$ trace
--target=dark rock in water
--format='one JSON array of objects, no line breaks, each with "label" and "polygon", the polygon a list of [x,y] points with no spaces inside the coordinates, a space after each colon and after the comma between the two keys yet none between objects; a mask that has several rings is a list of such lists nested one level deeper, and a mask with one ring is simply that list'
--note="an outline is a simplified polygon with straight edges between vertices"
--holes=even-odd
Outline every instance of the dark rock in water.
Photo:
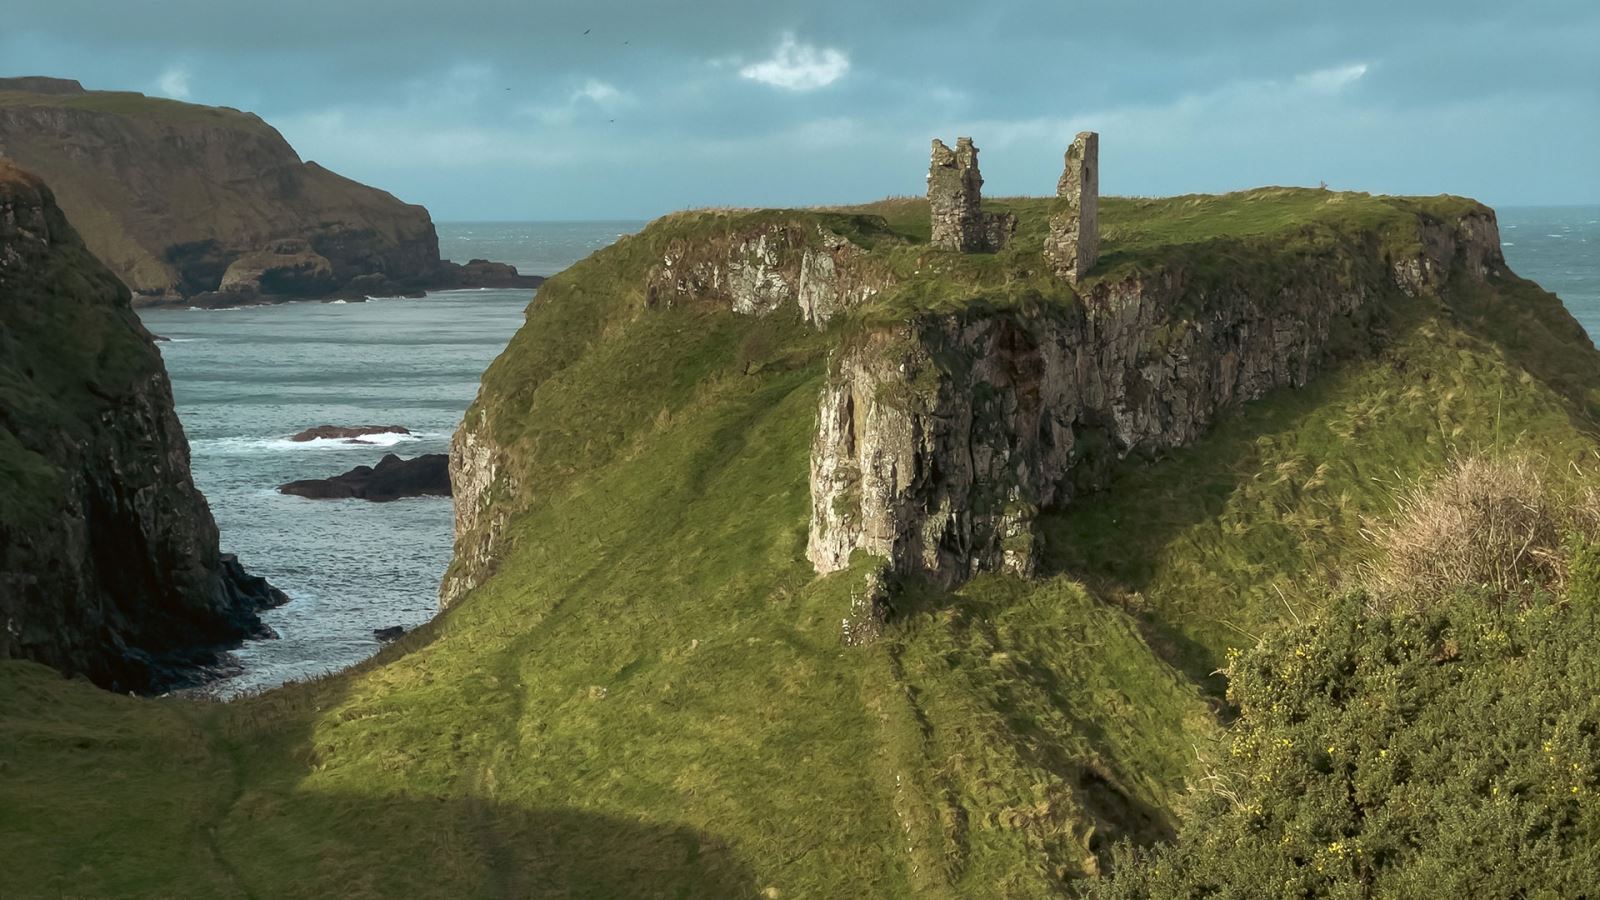
[{"label": "dark rock in water", "polygon": [[[351,439],[346,442],[355,442],[353,439],[379,434],[389,434],[410,435],[410,431],[402,426],[392,425],[374,425],[340,426],[328,424],[310,428],[291,436],[290,441],[307,442],[319,439]],[[372,443],[367,440],[360,443]]]},{"label": "dark rock in water", "polygon": [[[289,602],[290,598],[281,590],[272,585],[263,577],[249,574],[239,562],[235,554],[222,553],[219,557],[227,588],[240,605],[247,605],[256,610],[275,608]],[[261,626],[268,631],[272,630],[266,626]]]},{"label": "dark rock in water", "polygon": [[0,658],[29,659],[118,691],[155,692],[203,681],[228,664],[226,650],[246,638],[269,635],[257,612],[286,598],[219,552],[217,528],[204,497],[194,488],[187,447],[160,352],[132,309],[128,290],[86,247],[42,182],[0,158],[0,334],[6,335],[0,358],[0,461],[0,536]]},{"label": "dark rock in water", "polygon": [[512,265],[480,259],[473,259],[464,265],[446,261],[441,264],[441,279],[454,287],[467,288],[536,288],[545,280],[542,276],[523,275]]},{"label": "dark rock in water", "polygon": [[159,343],[162,342],[170,342],[171,339],[167,337],[152,333],[151,336],[152,340]]},{"label": "dark rock in water", "polygon": [[373,634],[376,639],[382,642],[390,642],[396,640],[405,634],[406,629],[401,626],[390,626],[379,628],[373,630]]},{"label": "dark rock in water", "polygon": [[315,499],[363,499],[378,502],[384,502],[406,497],[451,495],[447,454],[428,454],[407,460],[388,453],[375,467],[359,466],[344,474],[325,479],[298,480],[278,487],[281,493]]}]

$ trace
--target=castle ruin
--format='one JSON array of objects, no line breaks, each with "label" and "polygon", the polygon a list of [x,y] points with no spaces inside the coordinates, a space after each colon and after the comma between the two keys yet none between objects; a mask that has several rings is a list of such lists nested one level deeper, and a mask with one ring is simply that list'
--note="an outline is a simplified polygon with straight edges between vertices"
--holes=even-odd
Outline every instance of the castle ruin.
[{"label": "castle ruin", "polygon": [[937,138],[933,141],[927,191],[932,220],[931,244],[937,248],[966,252],[997,252],[1008,242],[1016,228],[1016,217],[1008,213],[984,213],[981,208],[981,187],[983,183],[977,160],[978,151],[970,137],[959,137],[954,151]]},{"label": "castle ruin", "polygon": [[1059,182],[1044,249],[1046,259],[1055,273],[1074,285],[1094,266],[1098,256],[1098,133],[1085,131],[1078,134],[1066,153],[1064,171]]},{"label": "castle ruin", "polygon": [[[1003,248],[1015,232],[1018,218],[1012,213],[983,213],[981,194],[982,181],[977,158],[978,151],[970,137],[959,137],[954,151],[938,139],[933,139],[927,191],[931,217],[931,244],[937,248],[962,252],[996,252]],[[1044,256],[1053,273],[1075,285],[1092,269],[1098,257],[1098,133],[1080,131],[1065,154],[1064,170],[1058,184],[1044,247]]]}]

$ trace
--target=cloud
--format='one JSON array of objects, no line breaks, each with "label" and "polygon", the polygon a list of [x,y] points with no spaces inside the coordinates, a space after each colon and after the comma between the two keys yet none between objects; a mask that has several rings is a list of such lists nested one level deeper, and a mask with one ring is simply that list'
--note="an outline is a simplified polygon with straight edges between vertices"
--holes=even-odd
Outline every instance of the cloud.
[{"label": "cloud", "polygon": [[1339,91],[1361,79],[1367,74],[1369,67],[1365,62],[1317,70],[1299,75],[1295,79],[1296,84],[1324,93],[1333,93]]},{"label": "cloud", "polygon": [[571,99],[575,102],[586,100],[602,107],[615,105],[627,99],[626,95],[620,90],[611,84],[591,78],[574,92]]},{"label": "cloud", "polygon": [[739,74],[743,78],[787,90],[804,92],[828,86],[842,78],[850,69],[850,61],[843,52],[832,48],[820,48],[798,42],[793,34],[786,34],[772,56],[765,60],[747,65],[740,69]]},{"label": "cloud", "polygon": [[157,80],[157,89],[161,95],[174,99],[185,100],[190,98],[191,92],[189,83],[190,73],[184,66],[172,66],[165,70]]}]

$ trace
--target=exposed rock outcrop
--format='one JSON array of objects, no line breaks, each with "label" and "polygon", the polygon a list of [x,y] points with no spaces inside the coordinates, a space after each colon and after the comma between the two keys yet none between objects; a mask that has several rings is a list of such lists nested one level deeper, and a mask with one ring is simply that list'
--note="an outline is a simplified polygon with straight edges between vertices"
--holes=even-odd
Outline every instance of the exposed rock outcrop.
[{"label": "exposed rock outcrop", "polygon": [[1006,311],[977,316],[925,314],[851,338],[839,351],[823,393],[811,461],[812,518],[808,554],[819,573],[843,569],[857,548],[882,557],[898,572],[918,573],[952,585],[985,570],[1032,571],[1034,556],[1033,520],[1040,508],[1067,503],[1076,491],[1101,485],[1103,462],[1133,453],[1155,453],[1192,442],[1230,404],[1255,398],[1273,387],[1304,384],[1334,348],[1336,337],[1361,332],[1383,296],[1435,292],[1451,277],[1482,279],[1503,267],[1493,212],[1483,206],[1453,222],[1417,219],[1417,255],[1383,260],[1359,239],[1301,261],[1271,282],[1254,273],[1204,281],[1184,266],[1086,285],[1079,306],[1031,317]]},{"label": "exposed rock outcrop", "polygon": [[476,288],[535,288],[545,280],[540,276],[520,274],[514,265],[474,258],[463,264],[446,261],[442,263],[438,279],[439,287]]},{"label": "exposed rock outcrop", "polygon": [[381,434],[411,435],[410,431],[405,427],[396,425],[368,425],[344,426],[325,424],[306,429],[291,436],[289,440],[296,442],[308,442],[321,439],[338,439],[349,440]]},{"label": "exposed rock outcrop", "polygon": [[358,466],[346,473],[328,478],[299,480],[279,486],[280,493],[315,499],[360,499],[378,502],[386,502],[409,497],[434,496],[448,496],[452,495],[448,456],[444,454],[428,454],[410,459],[403,459],[393,454],[386,454],[375,467]]},{"label": "exposed rock outcrop", "polygon": [[463,266],[441,260],[435,228],[426,210],[302,160],[277,131],[253,114],[117,92],[85,91],[76,82],[32,77],[0,80],[0,155],[45,178],[90,248],[134,293],[135,305],[191,302],[212,306],[313,297],[388,296],[459,287],[535,287],[542,279],[517,274],[512,267],[475,262]]},{"label": "exposed rock outcrop", "polygon": [[[1502,268],[1492,210],[1459,198],[1432,200],[1329,195],[1269,236],[1236,235],[1139,247],[1074,284],[1057,276],[1043,252],[1046,216],[1033,216],[1035,249],[1013,251],[1003,267],[918,244],[872,213],[908,214],[903,200],[847,211],[700,212],[671,215],[606,253],[606,277],[640,280],[642,315],[653,307],[696,307],[752,316],[797,316],[836,337],[822,391],[810,462],[811,516],[807,554],[819,573],[843,569],[857,549],[885,560],[891,573],[921,574],[951,585],[988,569],[1033,570],[1037,512],[1104,484],[1109,464],[1131,454],[1156,454],[1194,441],[1229,407],[1279,386],[1303,385],[1334,354],[1367,352],[1381,344],[1386,310],[1405,293],[1436,293],[1450,277],[1485,278]],[[524,449],[497,437],[496,406],[480,397],[455,435],[451,458],[456,518],[456,555],[440,594],[448,607],[489,576],[504,551],[508,523],[531,499],[519,479]],[[860,593],[844,629],[847,640],[869,640],[888,608],[879,578]],[[1270,189],[1225,203],[1306,204],[1295,191]],[[1024,210],[1053,212],[1055,200],[1017,200]],[[1345,203],[1361,206],[1365,219],[1340,213]]]},{"label": "exposed rock outcrop", "polygon": [[218,533],[207,504],[191,480],[188,445],[177,419],[161,355],[131,309],[128,291],[86,248],[42,183],[0,159],[0,658],[29,658],[118,690],[154,691],[197,679],[197,667],[216,662],[221,649],[249,636],[268,636],[257,610],[285,601],[283,595],[218,551]]},{"label": "exposed rock outcrop", "polygon": [[674,241],[646,279],[646,298],[650,305],[716,304],[745,315],[762,315],[795,303],[805,320],[821,328],[837,313],[869,300],[893,281],[892,276],[862,248],[843,235],[820,225],[810,227],[792,220],[779,220],[747,230],[719,233],[698,241]]},{"label": "exposed rock outcrop", "polygon": [[300,239],[289,239],[277,242],[269,248],[244,254],[233,261],[223,274],[218,290],[224,293],[272,294],[292,296],[310,296],[324,294],[336,287],[332,263],[325,257],[313,251],[307,241]]}]

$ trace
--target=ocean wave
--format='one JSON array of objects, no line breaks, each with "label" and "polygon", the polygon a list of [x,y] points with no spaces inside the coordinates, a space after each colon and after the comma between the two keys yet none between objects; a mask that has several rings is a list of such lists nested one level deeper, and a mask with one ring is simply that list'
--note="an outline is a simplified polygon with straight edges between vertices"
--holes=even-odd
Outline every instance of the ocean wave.
[{"label": "ocean wave", "polygon": [[367,435],[360,438],[363,443],[351,443],[349,438],[320,438],[307,441],[294,441],[285,436],[257,437],[234,436],[215,438],[197,438],[191,440],[191,448],[196,452],[245,453],[301,451],[311,449],[359,450],[392,447],[431,439],[448,438],[449,434],[442,432],[413,432],[409,434],[390,433]]}]

